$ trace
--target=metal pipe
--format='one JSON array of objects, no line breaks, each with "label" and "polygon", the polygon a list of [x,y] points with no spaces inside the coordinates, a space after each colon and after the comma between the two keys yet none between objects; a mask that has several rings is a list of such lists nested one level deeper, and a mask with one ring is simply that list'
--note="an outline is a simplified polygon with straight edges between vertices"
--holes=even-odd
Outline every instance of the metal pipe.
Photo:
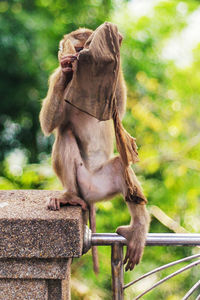
[{"label": "metal pipe", "polygon": [[124,299],[123,282],[123,276],[124,278],[123,271],[123,245],[120,243],[114,243],[112,246],[111,256],[111,260],[112,278],[112,284],[113,300],[122,300]]},{"label": "metal pipe", "polygon": [[165,277],[159,281],[154,284],[149,288],[135,298],[134,299],[134,300],[138,300],[139,299],[146,294],[152,290],[159,285],[175,276],[189,269],[191,269],[191,268],[200,264],[200,260],[199,260],[197,261],[196,261],[190,264],[185,267],[183,267],[180,269],[176,271]]},{"label": "metal pipe", "polygon": [[[146,241],[146,245],[151,246],[157,246],[176,245],[195,246],[200,245],[200,234],[184,234],[164,233],[148,233]],[[91,244],[94,245],[100,246],[107,245],[111,245],[114,243],[120,243],[124,245],[126,245],[127,242],[125,238],[121,236],[116,233],[94,233],[96,234],[92,234],[91,240]]]},{"label": "metal pipe", "polygon": [[183,298],[182,300],[187,300],[193,293],[200,285],[200,279],[187,293]]},{"label": "metal pipe", "polygon": [[[141,279],[146,277],[156,272],[181,262],[191,259],[195,257],[199,257],[199,254],[170,263],[149,272],[133,282],[123,286],[123,246],[127,244],[127,240],[122,236],[115,233],[91,233],[87,226],[85,226],[84,243],[84,254],[93,246],[111,246],[112,250],[111,262],[112,272],[112,282],[113,300],[124,300],[124,289],[130,285]],[[183,234],[171,233],[148,233],[146,240],[146,246],[165,246],[169,245],[178,246],[200,246],[200,234],[189,234],[181,233]],[[157,286],[175,276],[199,264],[200,264],[200,260],[199,260],[184,267],[166,277],[159,281],[151,287],[134,299],[138,299],[145,294],[150,291]],[[200,300],[199,295],[196,300]],[[192,291],[191,289],[188,293]]]},{"label": "metal pipe", "polygon": [[128,284],[124,285],[123,289],[125,289],[139,281],[155,273],[163,270],[178,264],[186,261],[200,257],[200,254],[196,254],[196,255],[189,256],[172,262],[159,267],[144,274],[138,278],[133,281],[129,282]]}]

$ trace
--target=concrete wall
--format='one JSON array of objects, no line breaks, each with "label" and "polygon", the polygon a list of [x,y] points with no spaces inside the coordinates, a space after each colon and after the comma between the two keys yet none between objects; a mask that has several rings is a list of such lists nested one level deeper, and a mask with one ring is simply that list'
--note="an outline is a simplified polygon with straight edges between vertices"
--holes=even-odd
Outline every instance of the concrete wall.
[{"label": "concrete wall", "polygon": [[44,191],[31,191],[18,190],[14,191],[0,191],[0,300],[27,300],[25,299],[33,300],[70,300],[70,266],[72,257],[78,257],[82,255],[83,241],[83,218],[81,208],[72,206],[64,207],[59,211],[49,211],[46,207],[46,202],[49,197],[59,196],[60,192]]}]

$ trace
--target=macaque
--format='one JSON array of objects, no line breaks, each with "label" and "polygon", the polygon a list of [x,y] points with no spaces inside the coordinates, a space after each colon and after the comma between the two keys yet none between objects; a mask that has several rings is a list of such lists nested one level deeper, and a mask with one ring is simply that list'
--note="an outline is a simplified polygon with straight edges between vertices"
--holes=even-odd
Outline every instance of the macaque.
[{"label": "macaque", "polygon": [[[54,130],[55,136],[55,142],[53,146],[52,157],[52,162],[54,170],[61,181],[65,191],[61,198],[50,198],[48,204],[48,208],[52,210],[59,210],[61,205],[69,204],[74,205],[81,205],[82,209],[86,210],[87,206],[99,201],[109,199],[117,194],[121,193],[126,201],[131,217],[130,225],[117,227],[116,232],[123,236],[127,239],[127,250],[124,262],[126,265],[126,270],[132,270],[139,262],[142,256],[149,224],[149,217],[144,204],[139,204],[141,198],[146,200],[136,176],[133,171],[133,178],[136,192],[132,200],[127,200],[127,186],[124,176],[124,166],[119,156],[113,156],[114,133],[112,120],[100,121],[86,113],[81,111],[63,100],[63,94],[67,84],[71,81],[76,61],[80,52],[84,47],[85,42],[92,33],[92,30],[81,28],[64,36],[60,43],[60,49],[58,53],[58,59],[60,65],[50,77],[49,84],[49,89],[46,97],[43,102],[40,117],[41,128],[45,135],[50,135]],[[116,90],[117,106],[121,120],[125,114],[126,98],[126,88],[122,72],[120,69]],[[69,39],[75,48],[75,53],[63,55],[63,48]],[[120,35],[119,41],[121,45],[122,38]]]}]

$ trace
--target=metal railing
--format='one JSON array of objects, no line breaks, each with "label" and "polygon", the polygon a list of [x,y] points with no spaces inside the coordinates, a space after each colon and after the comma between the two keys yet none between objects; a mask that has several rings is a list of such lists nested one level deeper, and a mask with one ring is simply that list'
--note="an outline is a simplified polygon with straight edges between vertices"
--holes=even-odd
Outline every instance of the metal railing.
[{"label": "metal railing", "polygon": [[[183,267],[167,276],[157,282],[140,294],[135,298],[133,300],[139,299],[159,285],[173,277],[179,274],[200,264],[200,253],[177,260],[164,265],[152,270],[133,281],[129,283],[125,284],[124,283],[123,256],[123,246],[126,245],[126,239],[123,237],[115,233],[98,233],[92,234],[87,226],[84,237],[84,254],[93,246],[111,246],[111,258],[112,280],[112,288],[113,300],[124,300],[124,290],[130,286],[151,275],[165,269],[169,268],[173,266],[187,261],[197,259],[193,262],[188,264],[187,266]],[[190,234],[156,233],[151,233],[147,235],[146,244],[148,246],[200,246],[200,234]],[[187,300],[200,286],[200,279],[187,293],[181,300]],[[196,300],[200,300],[200,293],[196,299]]]}]

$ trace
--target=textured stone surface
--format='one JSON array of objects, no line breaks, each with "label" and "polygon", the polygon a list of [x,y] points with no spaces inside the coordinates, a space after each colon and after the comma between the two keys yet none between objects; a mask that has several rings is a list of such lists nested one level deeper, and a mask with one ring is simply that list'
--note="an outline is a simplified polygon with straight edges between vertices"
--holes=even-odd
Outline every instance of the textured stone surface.
[{"label": "textured stone surface", "polygon": [[62,280],[48,280],[48,300],[69,300],[71,299],[70,286],[70,278],[68,277],[65,278],[67,279],[60,281]]},{"label": "textured stone surface", "polygon": [[49,299],[47,300],[55,300],[60,299],[58,300],[62,299],[62,282],[59,280],[48,280],[48,287]]},{"label": "textured stone surface", "polygon": [[43,258],[58,258],[77,257],[82,254],[83,228],[82,212],[81,208],[72,206],[62,207],[60,211],[49,211],[46,207],[46,200],[50,197],[60,196],[61,192],[45,191],[35,191],[17,190],[15,191],[0,191],[0,258],[30,258],[34,257]]},{"label": "textured stone surface", "polygon": [[6,279],[8,280],[1,279],[0,282],[0,299],[3,300],[48,300],[48,285],[46,281],[44,280],[22,280]]},{"label": "textured stone surface", "polygon": [[17,279],[21,278],[28,279],[64,279],[69,276],[70,273],[71,259],[38,259],[34,258],[30,259],[15,259],[11,258],[9,259],[0,259],[0,278],[13,278]]}]

